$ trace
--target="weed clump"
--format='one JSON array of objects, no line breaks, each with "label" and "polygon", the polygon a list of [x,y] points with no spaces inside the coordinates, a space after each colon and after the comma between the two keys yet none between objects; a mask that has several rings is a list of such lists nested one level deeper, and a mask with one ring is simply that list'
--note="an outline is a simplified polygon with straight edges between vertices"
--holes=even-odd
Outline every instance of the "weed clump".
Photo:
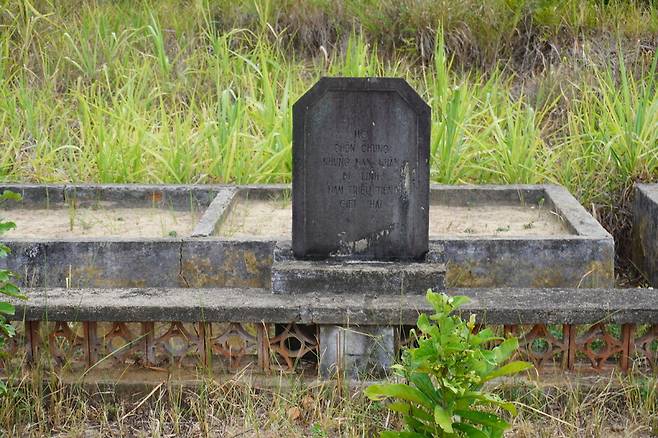
[{"label": "weed clump", "polygon": [[[427,291],[427,299],[434,308],[434,315],[421,314],[416,325],[420,332],[411,331],[417,346],[403,350],[401,363],[393,366],[397,373],[407,383],[389,383],[372,385],[366,389],[366,394],[373,400],[392,398],[396,401],[386,407],[401,414],[405,425],[405,432],[384,432],[381,437],[446,437],[450,436],[489,437],[501,437],[510,424],[486,408],[497,407],[516,415],[516,406],[483,389],[485,383],[497,377],[515,374],[533,367],[531,363],[520,361],[514,361],[503,364],[518,349],[518,339],[511,337],[506,339],[498,337],[488,328],[475,332],[475,314],[466,322],[452,312],[470,300],[463,296],[452,297]],[[487,348],[491,343],[499,343],[494,348]]]}]

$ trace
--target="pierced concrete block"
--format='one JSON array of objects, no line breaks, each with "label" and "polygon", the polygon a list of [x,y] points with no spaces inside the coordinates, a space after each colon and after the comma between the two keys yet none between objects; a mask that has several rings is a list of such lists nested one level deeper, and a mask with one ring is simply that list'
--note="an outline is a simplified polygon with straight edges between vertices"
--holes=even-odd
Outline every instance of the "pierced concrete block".
[{"label": "pierced concrete block", "polygon": [[343,374],[347,377],[354,379],[358,378],[381,377],[394,363],[395,355],[394,329],[390,326],[362,326],[347,327],[335,325],[321,325],[320,330],[320,372],[323,377],[330,377],[338,373]]}]

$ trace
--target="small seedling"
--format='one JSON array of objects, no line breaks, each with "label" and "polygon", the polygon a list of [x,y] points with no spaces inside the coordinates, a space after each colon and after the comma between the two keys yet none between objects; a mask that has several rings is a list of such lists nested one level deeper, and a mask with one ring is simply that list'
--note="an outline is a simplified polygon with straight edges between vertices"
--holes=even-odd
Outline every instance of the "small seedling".
[{"label": "small seedling", "polygon": [[475,232],[476,231],[472,228],[470,227],[466,227],[468,228],[464,229],[464,233],[469,234],[474,234]]},{"label": "small seedling", "polygon": [[82,229],[86,231],[91,229],[93,227],[93,223],[90,221],[86,221],[80,218],[78,221],[79,221],[79,223],[82,227]]},{"label": "small seedling", "polygon": [[496,232],[506,232],[510,231],[510,225],[508,225],[504,227],[498,227],[496,230]]},{"label": "small seedling", "polygon": [[328,436],[327,432],[323,429],[321,425],[317,424],[315,424],[311,427],[310,432],[311,430],[311,436],[314,438],[323,438],[328,437]]}]

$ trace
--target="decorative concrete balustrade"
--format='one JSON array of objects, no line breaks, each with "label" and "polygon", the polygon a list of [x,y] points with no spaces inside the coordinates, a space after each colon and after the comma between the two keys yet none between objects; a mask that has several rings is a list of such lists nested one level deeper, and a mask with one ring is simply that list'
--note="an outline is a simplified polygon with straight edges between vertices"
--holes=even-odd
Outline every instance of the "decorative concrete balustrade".
[{"label": "decorative concrete balustrade", "polygon": [[[345,371],[352,377],[381,376],[395,359],[401,346],[411,341],[408,335],[420,312],[432,312],[422,295],[386,295],[304,294],[293,297],[272,294],[262,289],[177,289],[48,289],[28,290],[29,302],[16,302],[18,325],[24,327],[14,344],[14,358],[25,357],[44,366],[82,371],[86,369],[142,369],[156,374],[165,370],[208,370],[216,374],[247,371],[257,373],[294,372],[328,377],[337,371]],[[520,358],[532,361],[540,372],[572,371],[585,373],[635,370],[645,372],[658,372],[658,297],[653,289],[546,289],[505,288],[501,289],[456,289],[448,292],[470,296],[473,301],[463,308],[463,314],[476,314],[478,325],[496,327],[501,334],[512,333],[520,338]],[[345,331],[336,337],[335,326]]]}]

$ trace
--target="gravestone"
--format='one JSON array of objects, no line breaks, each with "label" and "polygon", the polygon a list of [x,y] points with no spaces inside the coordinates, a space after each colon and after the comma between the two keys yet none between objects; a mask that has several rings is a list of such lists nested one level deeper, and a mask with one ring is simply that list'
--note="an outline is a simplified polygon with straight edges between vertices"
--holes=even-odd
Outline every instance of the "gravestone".
[{"label": "gravestone", "polygon": [[[362,295],[366,301],[382,294],[420,294],[429,289],[444,290],[445,265],[430,262],[428,257],[430,108],[402,78],[323,78],[293,106],[293,183],[292,203],[293,215],[292,246],[280,241],[274,249],[271,282],[272,292],[282,294],[312,293]],[[349,315],[345,315],[345,325],[321,325],[319,331],[320,373],[325,376],[341,372],[353,377],[363,374],[370,376],[385,372],[395,358],[393,327],[367,326],[355,327],[349,324]]]},{"label": "gravestone", "polygon": [[421,260],[428,249],[430,108],[402,78],[323,78],[293,106],[293,215],[292,248],[295,257],[309,259],[345,258],[357,260]]}]

